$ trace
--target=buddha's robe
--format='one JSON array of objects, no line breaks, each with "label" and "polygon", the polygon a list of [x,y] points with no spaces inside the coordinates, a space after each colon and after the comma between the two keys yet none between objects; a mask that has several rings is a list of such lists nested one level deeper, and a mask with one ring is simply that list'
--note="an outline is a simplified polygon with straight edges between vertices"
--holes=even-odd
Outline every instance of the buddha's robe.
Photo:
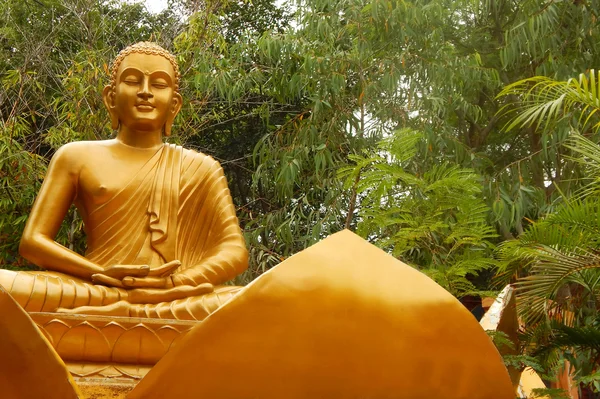
[{"label": "buddha's robe", "polygon": [[[214,293],[158,304],[129,304],[126,315],[133,316],[201,320],[236,293],[240,288],[220,285],[247,269],[247,252],[223,171],[218,162],[208,156],[173,145],[165,144],[136,174],[131,181],[109,200],[88,214],[79,206],[88,239],[88,248],[85,257],[104,268],[114,265],[148,264],[152,268],[176,259],[182,262],[176,273],[184,284],[194,286],[204,283],[216,285]],[[73,309],[82,306],[105,306],[128,300],[129,293],[126,289],[96,285],[78,278],[55,272],[19,272],[0,270],[0,283],[24,309],[30,312],[55,311],[59,308]]]}]

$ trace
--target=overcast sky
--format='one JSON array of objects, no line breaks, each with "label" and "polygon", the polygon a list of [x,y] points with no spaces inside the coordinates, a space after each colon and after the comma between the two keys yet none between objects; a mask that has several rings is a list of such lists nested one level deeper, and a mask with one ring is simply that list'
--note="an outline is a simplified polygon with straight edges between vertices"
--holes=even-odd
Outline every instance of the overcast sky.
[{"label": "overcast sky", "polygon": [[157,13],[161,11],[167,7],[167,0],[127,0],[133,3],[145,3],[146,7],[150,12]]}]

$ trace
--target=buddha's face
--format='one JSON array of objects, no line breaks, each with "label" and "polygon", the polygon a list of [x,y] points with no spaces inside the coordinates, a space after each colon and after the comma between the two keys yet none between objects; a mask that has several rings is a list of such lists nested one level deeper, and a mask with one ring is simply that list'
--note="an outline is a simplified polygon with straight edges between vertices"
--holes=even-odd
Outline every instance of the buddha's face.
[{"label": "buddha's face", "polygon": [[119,124],[135,131],[152,131],[161,130],[167,123],[171,123],[181,107],[181,96],[174,90],[175,82],[175,72],[170,62],[165,58],[159,55],[136,53],[131,53],[123,59],[117,71],[114,91],[105,89],[105,102],[113,118],[118,118]]}]

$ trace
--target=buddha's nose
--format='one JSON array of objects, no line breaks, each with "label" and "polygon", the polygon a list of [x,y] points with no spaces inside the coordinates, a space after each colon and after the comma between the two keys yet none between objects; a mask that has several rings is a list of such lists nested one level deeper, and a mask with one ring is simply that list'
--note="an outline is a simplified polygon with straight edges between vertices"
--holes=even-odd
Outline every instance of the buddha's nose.
[{"label": "buddha's nose", "polygon": [[150,90],[149,80],[144,80],[144,81],[139,91],[138,92],[138,96],[142,97],[143,99],[147,99],[153,97],[153,93]]}]

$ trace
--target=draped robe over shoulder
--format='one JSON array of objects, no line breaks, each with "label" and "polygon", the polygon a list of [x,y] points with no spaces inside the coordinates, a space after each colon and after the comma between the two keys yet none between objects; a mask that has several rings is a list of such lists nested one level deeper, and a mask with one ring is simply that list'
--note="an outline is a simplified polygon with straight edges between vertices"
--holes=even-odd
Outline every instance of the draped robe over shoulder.
[{"label": "draped robe over shoulder", "polygon": [[[152,268],[173,260],[180,260],[182,265],[175,272],[184,284],[194,286],[202,283],[221,284],[235,277],[247,268],[247,252],[225,177],[219,163],[209,156],[165,143],[121,190],[105,203],[88,214],[82,212],[89,246],[85,257],[103,267],[122,264],[147,264]],[[78,278],[55,272],[17,272],[0,270],[0,282],[26,311],[54,311],[58,308],[73,308],[81,306],[101,306],[128,299],[128,290],[97,285]],[[130,316],[188,319],[203,319],[237,291],[238,287],[216,287],[214,293],[155,305],[131,304]]]}]

